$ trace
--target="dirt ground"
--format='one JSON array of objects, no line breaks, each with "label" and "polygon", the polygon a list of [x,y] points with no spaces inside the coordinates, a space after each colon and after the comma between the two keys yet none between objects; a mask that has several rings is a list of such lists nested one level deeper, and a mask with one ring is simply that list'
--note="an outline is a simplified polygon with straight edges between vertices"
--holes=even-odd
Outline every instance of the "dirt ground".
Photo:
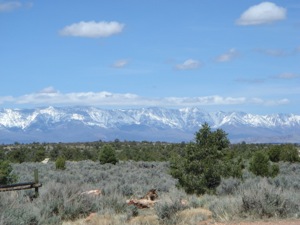
[{"label": "dirt ground", "polygon": [[271,220],[269,221],[248,221],[224,222],[223,223],[210,221],[203,221],[196,225],[300,225],[300,220]]}]

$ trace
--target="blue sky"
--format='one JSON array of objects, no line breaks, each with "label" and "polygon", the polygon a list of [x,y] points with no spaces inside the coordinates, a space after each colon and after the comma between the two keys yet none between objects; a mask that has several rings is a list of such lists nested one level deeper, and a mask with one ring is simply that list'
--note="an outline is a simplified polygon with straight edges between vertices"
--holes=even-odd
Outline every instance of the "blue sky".
[{"label": "blue sky", "polygon": [[300,0],[281,0],[268,2],[249,0],[240,1],[232,0],[106,0],[14,1],[0,0],[0,74],[1,78],[0,99],[0,108],[29,108],[43,106],[59,106],[86,105],[107,108],[130,108],[161,106],[170,108],[197,107],[212,111],[241,111],[260,114],[283,113],[291,113],[300,114]]}]

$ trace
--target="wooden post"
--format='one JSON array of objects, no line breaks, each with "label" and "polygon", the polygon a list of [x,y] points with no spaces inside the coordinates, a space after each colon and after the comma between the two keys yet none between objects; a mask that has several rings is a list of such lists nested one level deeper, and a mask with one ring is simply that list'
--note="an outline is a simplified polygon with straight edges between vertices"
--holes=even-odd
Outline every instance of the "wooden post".
[{"label": "wooden post", "polygon": [[[39,182],[38,174],[38,170],[36,168],[34,171],[34,180],[35,184],[38,184]],[[39,195],[39,192],[38,187],[37,185],[35,188],[35,197],[36,199]]]}]

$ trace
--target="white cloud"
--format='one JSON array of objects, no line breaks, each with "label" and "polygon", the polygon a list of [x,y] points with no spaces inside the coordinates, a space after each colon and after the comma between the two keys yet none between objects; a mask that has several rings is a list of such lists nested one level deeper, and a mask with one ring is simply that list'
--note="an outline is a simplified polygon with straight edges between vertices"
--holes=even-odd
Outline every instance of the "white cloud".
[{"label": "white cloud", "polygon": [[231,49],[227,52],[217,57],[216,60],[218,62],[225,62],[230,61],[238,57],[239,55],[238,51],[235,49],[233,48]]},{"label": "white cloud", "polygon": [[123,29],[125,25],[115,21],[109,22],[103,21],[99,22],[91,21],[87,22],[81,21],[82,22],[72,24],[63,28],[60,32],[61,35],[66,36],[86,37],[91,38],[108,37],[112,35],[120,33]]},{"label": "white cloud", "polygon": [[22,5],[22,3],[18,1],[11,1],[7,2],[0,2],[0,12],[7,12],[12,11],[16,9],[21,7]]},{"label": "white cloud", "polygon": [[198,61],[193,59],[189,59],[185,61],[181,64],[178,64],[174,67],[178,70],[187,70],[196,69],[200,67],[201,65],[202,64]]},{"label": "white cloud", "polygon": [[16,99],[12,96],[0,96],[0,104],[5,104],[7,102],[14,102],[15,100]]},{"label": "white cloud", "polygon": [[55,106],[76,105],[97,106],[102,107],[106,106],[111,107],[133,107],[137,106],[146,107],[156,106],[167,107],[188,107],[209,106],[244,105],[280,105],[289,103],[289,99],[271,100],[266,100],[258,98],[234,97],[226,97],[217,95],[193,97],[174,97],[152,98],[139,96],[135,94],[127,93],[95,92],[85,92],[63,93],[60,92],[51,87],[47,87],[41,91],[17,97],[8,96],[0,97],[0,104],[4,104],[8,103],[18,105],[29,105],[40,106],[51,105]]},{"label": "white cloud", "polygon": [[224,97],[216,95],[212,95],[214,96],[191,97],[181,97],[183,98],[175,97],[169,97],[162,99],[164,103],[162,104],[166,105],[185,106],[194,106],[213,105],[229,105],[242,104],[246,102],[246,98],[242,97],[236,97],[238,98],[232,97]]},{"label": "white cloud", "polygon": [[263,105],[267,106],[271,106],[284,105],[289,103],[290,102],[289,100],[285,98],[286,99],[274,100],[268,100],[263,102]]},{"label": "white cloud", "polygon": [[43,89],[40,91],[38,92],[41,93],[46,93],[44,94],[53,93],[58,93],[57,89],[56,91],[52,86],[48,86],[50,87],[47,87]]},{"label": "white cloud", "polygon": [[285,105],[290,103],[291,102],[287,99],[286,98],[277,100],[266,100],[259,98],[251,98],[250,100],[249,98],[249,103],[252,104],[258,105],[271,106]]},{"label": "white cloud", "polygon": [[126,66],[129,62],[129,60],[124,59],[120,59],[122,60],[119,60],[113,63],[112,67],[117,68],[122,68]]},{"label": "white cloud", "polygon": [[280,7],[275,4],[271,2],[263,2],[261,3],[253,6],[246,10],[240,17],[236,22],[236,24],[241,25],[255,25],[268,24],[272,23],[276,21],[282,20],[286,18],[286,9],[282,7]]}]

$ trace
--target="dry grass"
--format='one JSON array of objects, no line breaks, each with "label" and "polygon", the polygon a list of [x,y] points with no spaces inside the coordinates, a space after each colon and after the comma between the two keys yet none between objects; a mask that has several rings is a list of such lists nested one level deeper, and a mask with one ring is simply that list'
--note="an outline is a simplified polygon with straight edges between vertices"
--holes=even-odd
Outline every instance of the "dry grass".
[{"label": "dry grass", "polygon": [[[155,210],[151,209],[144,209],[140,211],[140,215],[132,218],[130,220],[126,220],[125,215],[101,215],[93,213],[86,218],[75,221],[64,222],[63,225],[156,225],[163,224],[159,220],[158,216],[155,214]],[[193,208],[191,209],[187,209],[180,212],[175,216],[177,216],[176,220],[176,224],[181,225],[193,225],[198,224],[202,221],[211,221],[212,214],[209,210],[202,208]]]}]

